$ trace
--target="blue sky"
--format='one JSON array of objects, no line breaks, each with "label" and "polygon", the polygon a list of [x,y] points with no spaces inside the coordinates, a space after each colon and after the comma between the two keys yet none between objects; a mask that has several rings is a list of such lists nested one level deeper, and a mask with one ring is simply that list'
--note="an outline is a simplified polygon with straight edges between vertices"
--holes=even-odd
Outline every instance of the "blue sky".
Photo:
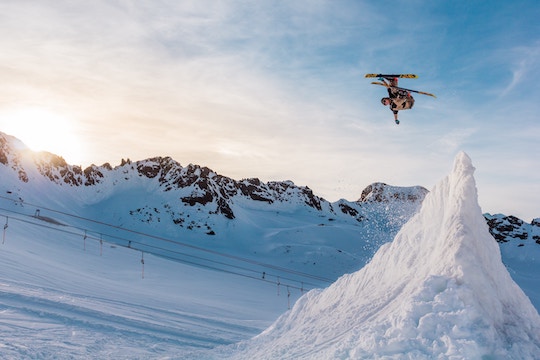
[{"label": "blue sky", "polygon": [[[55,152],[74,165],[119,164],[121,157],[137,160],[155,156],[171,156],[182,164],[199,164],[236,179],[257,177],[264,181],[291,180],[332,201],[342,198],[356,201],[364,187],[377,180],[399,186],[422,185],[429,189],[450,171],[456,153],[466,151],[474,161],[482,211],[514,214],[528,221],[540,215],[539,127],[537,111],[540,88],[536,80],[540,70],[540,3],[534,1],[131,1],[0,1],[0,131],[15,135],[35,149]],[[392,113],[379,102],[385,91],[362,76],[372,72],[413,72],[420,78],[400,80],[403,86],[435,93],[438,99],[417,95],[414,110],[400,112],[401,125],[394,125]]]}]

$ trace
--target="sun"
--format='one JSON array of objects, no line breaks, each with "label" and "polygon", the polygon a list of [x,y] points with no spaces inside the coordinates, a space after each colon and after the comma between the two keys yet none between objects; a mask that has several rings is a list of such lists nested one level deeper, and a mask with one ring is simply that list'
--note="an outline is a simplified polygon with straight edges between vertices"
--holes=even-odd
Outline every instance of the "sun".
[{"label": "sun", "polygon": [[62,157],[70,164],[75,165],[79,165],[83,157],[82,145],[76,130],[74,122],[59,113],[53,111],[46,108],[36,107],[29,107],[3,112],[0,116],[0,131],[16,137],[20,140],[33,151],[46,151]]}]

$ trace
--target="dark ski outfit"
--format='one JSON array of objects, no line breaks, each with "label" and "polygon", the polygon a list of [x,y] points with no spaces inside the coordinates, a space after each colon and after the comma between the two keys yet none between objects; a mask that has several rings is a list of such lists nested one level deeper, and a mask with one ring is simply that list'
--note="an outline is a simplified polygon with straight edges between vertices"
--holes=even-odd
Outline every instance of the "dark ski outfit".
[{"label": "dark ski outfit", "polygon": [[389,103],[390,109],[394,114],[395,122],[399,125],[398,115],[398,111],[403,110],[411,109],[414,104],[414,99],[408,91],[400,89],[394,88],[398,86],[397,83],[398,81],[396,77],[392,79],[387,79],[389,82],[389,87],[387,88],[389,96],[390,104]]}]

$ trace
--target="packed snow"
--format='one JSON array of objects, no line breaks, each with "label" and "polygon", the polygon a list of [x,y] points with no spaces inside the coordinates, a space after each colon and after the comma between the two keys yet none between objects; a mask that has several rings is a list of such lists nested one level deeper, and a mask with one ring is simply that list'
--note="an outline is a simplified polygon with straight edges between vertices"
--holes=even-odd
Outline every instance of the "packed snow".
[{"label": "packed snow", "polygon": [[21,226],[13,220],[6,230],[5,243],[1,245],[0,260],[2,267],[0,279],[0,354],[2,359],[67,359],[71,358],[116,359],[181,358],[187,353],[237,341],[256,335],[280,313],[287,310],[287,296],[276,296],[276,289],[258,281],[186,265],[145,254],[143,267],[141,253],[107,244],[100,248],[99,242],[87,240],[84,246],[82,237],[74,241],[73,237],[64,236],[52,229]]},{"label": "packed snow", "polygon": [[470,158],[463,152],[456,157],[452,173],[438,184],[426,197],[419,213],[406,224],[391,243],[382,246],[370,263],[356,273],[345,275],[325,290],[313,290],[301,298],[290,312],[285,314],[259,336],[222,351],[214,358],[255,359],[323,359],[396,358],[424,359],[443,358],[470,359],[536,359],[540,357],[540,316],[527,297],[511,278],[502,262],[499,247],[489,232],[477,201],[477,192],[473,175],[474,171]]}]

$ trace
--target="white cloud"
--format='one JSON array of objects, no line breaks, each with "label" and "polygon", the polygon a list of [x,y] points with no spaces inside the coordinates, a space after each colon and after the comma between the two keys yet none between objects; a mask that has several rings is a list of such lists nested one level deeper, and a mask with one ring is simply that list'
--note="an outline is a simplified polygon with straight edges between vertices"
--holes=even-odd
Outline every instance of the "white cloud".
[{"label": "white cloud", "polygon": [[531,46],[521,46],[506,52],[504,57],[509,59],[507,61],[511,63],[511,67],[512,77],[510,82],[501,92],[499,96],[501,98],[506,96],[519,85],[524,85],[530,87],[531,84],[526,84],[533,81],[531,79],[535,77],[538,70],[540,70],[540,41],[536,41]]}]

